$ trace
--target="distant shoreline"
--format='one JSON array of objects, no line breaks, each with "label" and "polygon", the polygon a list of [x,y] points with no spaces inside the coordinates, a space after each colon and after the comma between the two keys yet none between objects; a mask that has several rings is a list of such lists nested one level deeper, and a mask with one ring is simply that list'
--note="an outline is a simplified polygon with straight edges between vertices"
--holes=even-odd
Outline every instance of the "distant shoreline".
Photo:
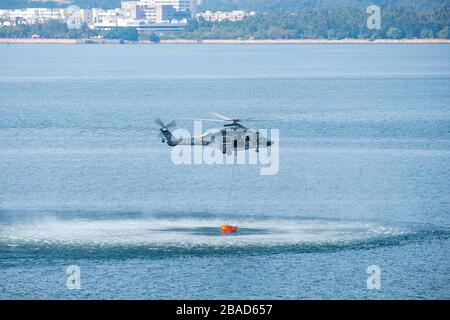
[{"label": "distant shoreline", "polygon": [[309,39],[284,39],[272,40],[268,39],[250,40],[220,40],[220,39],[196,41],[197,40],[190,40],[179,39],[175,40],[161,40],[161,43],[172,44],[187,44],[191,43],[210,44],[366,44],[387,43],[391,43],[395,44],[402,43],[450,43],[450,39],[400,39],[396,40],[388,39],[379,39],[372,41],[364,39],[353,39],[331,40]]},{"label": "distant shoreline", "polygon": [[[367,39],[352,39],[332,40],[310,39],[284,39],[272,40],[268,39],[248,40],[228,40],[218,39],[198,40],[175,39],[171,40],[161,40],[159,44],[450,44],[450,39],[379,39],[371,41]],[[118,40],[98,40],[76,39],[45,39],[41,38],[37,39],[25,38],[0,38],[0,43],[50,44],[133,44],[156,44],[149,41],[126,42],[122,42]]]}]

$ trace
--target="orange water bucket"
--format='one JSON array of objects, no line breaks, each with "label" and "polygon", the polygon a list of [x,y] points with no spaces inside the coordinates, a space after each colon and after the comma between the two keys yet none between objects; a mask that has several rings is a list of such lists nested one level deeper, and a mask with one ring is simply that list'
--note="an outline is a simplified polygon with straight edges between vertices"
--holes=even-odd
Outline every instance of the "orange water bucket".
[{"label": "orange water bucket", "polygon": [[232,233],[237,232],[238,227],[236,226],[226,224],[222,224],[221,227],[222,234],[223,233]]}]

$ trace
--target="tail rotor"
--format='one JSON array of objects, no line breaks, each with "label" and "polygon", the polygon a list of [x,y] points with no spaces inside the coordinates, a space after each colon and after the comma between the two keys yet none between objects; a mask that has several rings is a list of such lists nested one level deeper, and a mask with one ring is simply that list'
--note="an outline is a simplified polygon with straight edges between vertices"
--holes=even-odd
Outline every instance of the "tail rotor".
[{"label": "tail rotor", "polygon": [[176,122],[173,120],[170,122],[166,124],[164,124],[162,120],[160,118],[156,118],[158,119],[155,119],[155,123],[160,127],[160,129],[166,128],[167,129],[174,128],[176,126]]},{"label": "tail rotor", "polygon": [[175,141],[171,138],[173,137],[171,131],[169,130],[175,127],[176,127],[176,122],[173,120],[165,125],[164,123],[161,119],[157,118],[156,120],[155,118],[155,124],[157,124],[159,128],[160,132],[158,136],[160,138],[161,138],[162,143],[168,142],[166,143],[170,146],[174,146],[178,144],[178,141]]}]

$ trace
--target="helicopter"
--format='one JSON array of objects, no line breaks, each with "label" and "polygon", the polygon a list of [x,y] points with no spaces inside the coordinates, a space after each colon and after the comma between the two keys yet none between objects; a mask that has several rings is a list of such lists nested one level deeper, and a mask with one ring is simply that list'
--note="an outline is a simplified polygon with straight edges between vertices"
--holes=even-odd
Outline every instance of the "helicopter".
[{"label": "helicopter", "polygon": [[159,127],[160,132],[159,136],[162,142],[172,147],[179,145],[199,145],[221,149],[223,154],[231,155],[233,151],[255,149],[255,152],[259,152],[260,148],[267,148],[275,143],[253,128],[249,128],[241,124],[241,122],[247,122],[268,121],[252,118],[230,118],[217,113],[210,113],[215,118],[201,119],[184,118],[184,120],[223,122],[223,127],[208,130],[201,135],[188,138],[182,137],[176,138],[170,130],[176,126],[176,122],[172,121],[166,124],[160,119],[156,119],[155,122]]}]

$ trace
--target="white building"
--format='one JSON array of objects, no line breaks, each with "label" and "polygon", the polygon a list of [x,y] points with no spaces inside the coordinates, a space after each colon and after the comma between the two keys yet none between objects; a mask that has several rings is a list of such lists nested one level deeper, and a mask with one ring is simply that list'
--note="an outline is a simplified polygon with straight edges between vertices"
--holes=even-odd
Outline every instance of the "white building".
[{"label": "white building", "polygon": [[127,2],[137,2],[141,5],[168,5],[172,6],[177,10],[188,10],[192,9],[193,6],[196,6],[196,0],[141,0],[139,1],[124,1]]},{"label": "white building", "polygon": [[[91,9],[80,9],[80,19],[91,27],[124,27],[131,26],[136,27],[153,23],[177,23],[186,21],[186,18],[194,17],[197,0],[137,0],[135,1],[123,1],[120,8],[111,9],[107,10],[95,8]],[[67,21],[71,13],[66,9],[34,8],[26,8],[28,9],[6,10],[0,10],[0,20],[4,26],[4,21],[8,21],[13,24],[20,23],[25,23],[29,24],[45,22],[51,20]]]},{"label": "white building", "polygon": [[[139,1],[122,1],[121,4],[122,8],[126,9],[130,9],[134,6],[171,6],[177,11],[185,11],[189,10],[189,11],[194,14],[197,4],[196,0],[141,0]],[[196,15],[191,15],[194,16]]]},{"label": "white building", "polygon": [[190,0],[153,0],[155,5],[168,5],[173,6],[174,9],[178,11],[192,10],[194,6],[194,1]]},{"label": "white building", "polygon": [[236,22],[234,21],[239,21],[243,20],[244,17],[251,15],[255,15],[255,12],[252,12],[248,13],[244,11],[238,11],[224,12],[218,11],[216,12],[206,11],[201,13],[196,14],[197,19],[198,18],[202,18],[208,21],[218,22],[226,20]]},{"label": "white building", "polygon": [[36,8],[27,8],[24,9],[0,10],[0,17],[6,20],[14,22],[20,20],[30,24],[35,23],[44,22],[50,20],[65,20],[66,18],[65,9]]},{"label": "white building", "polygon": [[53,20],[65,21],[67,18],[67,14],[65,9],[41,8],[28,8],[24,9],[18,9],[4,10],[0,10],[0,18],[15,23],[17,22],[30,24],[46,22],[46,21]]}]

